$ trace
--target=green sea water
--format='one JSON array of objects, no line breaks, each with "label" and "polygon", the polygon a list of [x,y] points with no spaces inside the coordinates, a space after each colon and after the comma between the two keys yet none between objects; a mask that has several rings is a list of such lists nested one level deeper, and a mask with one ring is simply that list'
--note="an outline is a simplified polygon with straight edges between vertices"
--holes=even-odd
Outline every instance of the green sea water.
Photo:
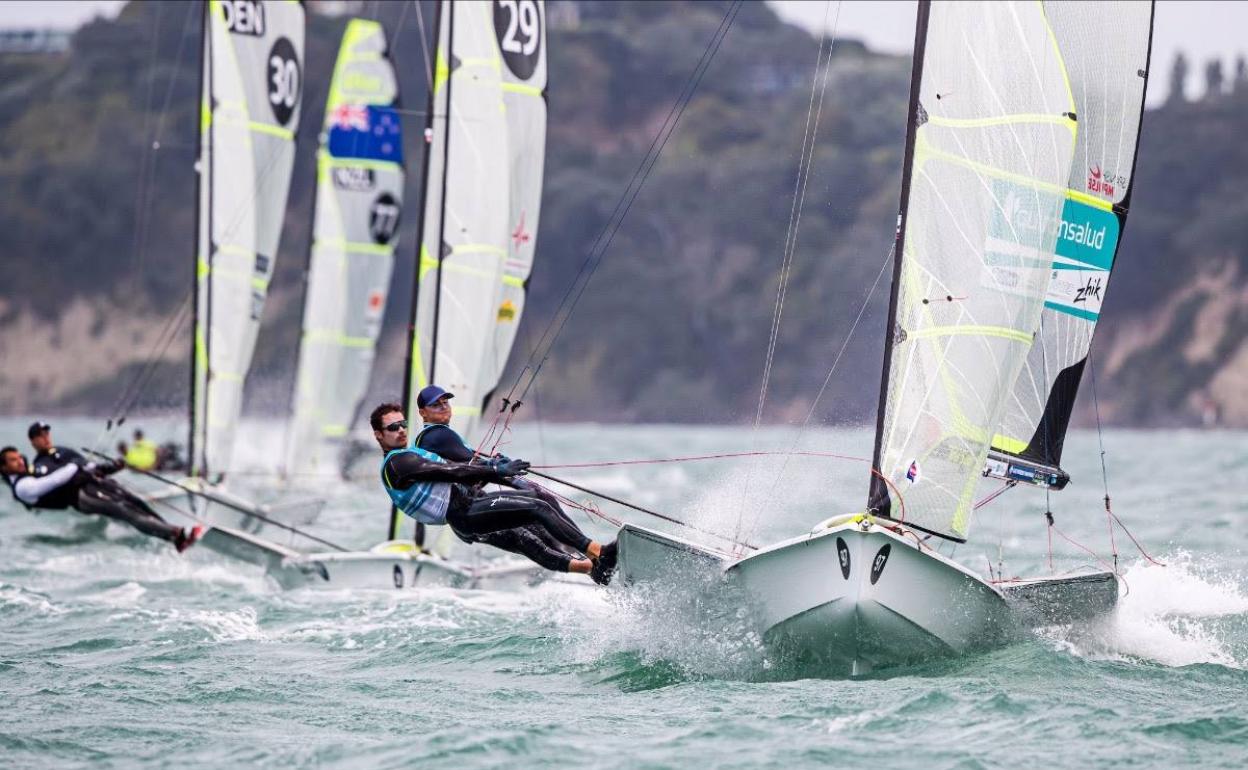
[{"label": "green sea water", "polygon": [[[0,506],[0,766],[624,767],[1242,767],[1248,764],[1248,500],[1248,435],[1222,432],[1109,431],[1104,438],[1113,509],[1163,567],[1149,566],[1122,529],[1108,537],[1097,434],[1076,431],[1068,441],[1066,466],[1076,481],[1051,501],[1060,533],[1095,552],[1091,556],[1055,534],[1052,559],[1057,571],[1120,557],[1124,594],[1113,616],[1084,626],[1045,629],[999,650],[848,680],[794,675],[771,658],[752,633],[722,619],[654,612],[648,602],[617,587],[551,584],[516,593],[417,589],[364,591],[282,590],[258,569],[199,548],[183,556],[121,527],[66,513],[29,514],[6,497]],[[807,457],[549,470],[715,531],[764,543],[803,532],[822,518],[861,507],[867,467],[856,459]],[[504,451],[545,465],[793,447],[793,430],[527,425],[508,437]],[[276,425],[249,422],[242,432],[232,491],[272,502],[319,494],[328,503],[308,529],[349,546],[368,547],[385,533],[385,500],[365,461],[359,482],[309,478],[282,489],[267,477],[282,439]],[[976,514],[971,541],[952,555],[977,571],[1000,564],[1006,575],[1048,572],[1044,493],[1016,488]],[[861,459],[871,452],[868,430],[807,431],[795,445]],[[68,446],[111,444],[95,422],[55,419],[55,438]],[[27,420],[0,419],[0,432],[21,445]],[[156,438],[176,435],[174,422],[145,425]],[[603,503],[607,515],[652,523]],[[307,548],[298,538],[266,532],[286,545]],[[585,525],[609,538],[610,528],[596,520]]]}]

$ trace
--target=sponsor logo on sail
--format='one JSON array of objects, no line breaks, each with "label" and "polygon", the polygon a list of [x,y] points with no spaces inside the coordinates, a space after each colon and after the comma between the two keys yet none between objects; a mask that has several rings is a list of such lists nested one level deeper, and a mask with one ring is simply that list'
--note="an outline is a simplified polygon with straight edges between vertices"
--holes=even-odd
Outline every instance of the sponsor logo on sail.
[{"label": "sponsor logo on sail", "polygon": [[523,245],[531,240],[531,234],[525,228],[525,212],[521,211],[519,221],[511,236],[513,243],[513,248],[517,250]]},{"label": "sponsor logo on sail", "polygon": [[226,27],[231,33],[258,36],[264,35],[265,29],[265,17],[263,4],[255,0],[223,0],[220,4],[224,12]]},{"label": "sponsor logo on sail", "polygon": [[336,167],[332,169],[331,176],[334,186],[339,189],[347,191],[371,191],[375,186],[376,182],[374,170],[356,167]]},{"label": "sponsor logo on sail", "polygon": [[1059,226],[1059,238],[1076,245],[1098,250],[1104,248],[1107,230],[1107,226],[1096,227],[1089,221],[1069,221],[1063,218]]},{"label": "sponsor logo on sail", "polygon": [[1075,298],[1072,302],[1079,303],[1086,302],[1092,298],[1096,299],[1098,303],[1102,300],[1101,294],[1102,288],[1102,279],[1099,277],[1089,277],[1086,284],[1078,289]]},{"label": "sponsor logo on sail", "polygon": [[921,471],[917,459],[911,462],[906,473],[906,479],[912,483],[917,483],[921,477]]},{"label": "sponsor logo on sail", "polygon": [[1090,193],[1095,193],[1109,199],[1113,199],[1117,191],[1126,186],[1127,180],[1124,176],[1114,174],[1097,164],[1090,167],[1087,182],[1087,188]]},{"label": "sponsor logo on sail", "polygon": [[500,306],[497,315],[497,321],[515,321],[517,314],[517,309],[515,304],[509,300],[505,300]]}]

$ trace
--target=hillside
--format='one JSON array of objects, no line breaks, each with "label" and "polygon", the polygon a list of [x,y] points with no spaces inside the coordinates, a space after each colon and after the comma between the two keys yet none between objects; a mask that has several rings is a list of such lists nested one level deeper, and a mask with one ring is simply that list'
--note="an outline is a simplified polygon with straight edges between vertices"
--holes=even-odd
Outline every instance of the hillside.
[{"label": "hillside", "polygon": [[[188,330],[172,326],[190,291],[198,20],[185,4],[131,4],[117,20],[95,22],[76,33],[70,54],[59,57],[0,56],[0,249],[8,269],[0,291],[0,411],[67,410],[106,416],[151,360],[139,407],[180,409],[186,401]],[[538,387],[543,416],[558,419],[738,422],[754,417],[811,91],[817,41],[800,29],[781,24],[762,3],[745,6],[551,356]],[[1095,351],[1102,416],[1117,424],[1248,424],[1248,150],[1237,139],[1248,119],[1248,90],[1216,99],[1168,105],[1147,114],[1132,211]],[[515,358],[522,362],[583,260],[721,18],[726,3],[552,3],[550,38],[550,130],[539,260]],[[769,421],[803,420],[888,253],[897,205],[909,60],[872,53],[854,40],[836,41],[765,412]],[[313,143],[343,19],[310,15],[300,158],[256,365],[248,385],[252,409],[280,411],[289,395],[311,206]],[[888,286],[879,284],[816,411],[822,421],[858,422],[874,414]],[[399,267],[374,392],[392,396],[399,386],[419,175],[411,169]],[[424,104],[424,65],[415,14],[380,3],[398,63],[406,107]],[[408,158],[418,159],[419,116],[407,123]],[[1092,404],[1084,397],[1076,419],[1086,421]]]}]

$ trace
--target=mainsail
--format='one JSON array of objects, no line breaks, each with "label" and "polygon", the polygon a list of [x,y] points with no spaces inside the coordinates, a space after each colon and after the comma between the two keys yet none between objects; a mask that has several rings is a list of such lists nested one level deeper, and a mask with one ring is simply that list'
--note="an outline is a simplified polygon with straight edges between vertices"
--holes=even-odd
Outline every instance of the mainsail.
[{"label": "mainsail", "polygon": [[252,0],[209,1],[205,6],[201,84],[198,231],[192,373],[190,456],[192,476],[228,471],[244,381],[249,368],[281,232],[292,170],[301,100],[305,16],[302,3]]},{"label": "mainsail", "polygon": [[367,389],[393,267],[404,181],[401,126],[397,105],[398,89],[383,27],[375,21],[355,19],[346,27],[330,87],[317,161],[317,188],[301,341],[286,471],[293,474],[310,472],[340,446],[356,416]]},{"label": "mainsail", "polygon": [[909,527],[964,541],[969,528],[973,492],[1009,394],[1032,345],[1050,278],[1050,267],[1076,143],[1076,103],[1054,32],[1040,3],[921,2],[918,14],[905,160],[881,394],[869,505],[880,515],[905,521]]},{"label": "mainsail", "polygon": [[454,427],[470,441],[507,362],[524,306],[527,282],[533,261],[540,210],[546,128],[545,4],[532,0],[502,0],[492,3],[440,3],[426,158],[420,252],[406,393],[407,414],[416,415],[415,393],[433,381],[456,395]]},{"label": "mainsail", "polygon": [[1065,435],[1128,213],[1149,65],[1153,8],[1151,2],[1050,2],[1043,5],[1066,64],[1077,108],[1080,129],[1052,265],[1052,276],[1036,340],[1013,390],[986,469],[992,475],[1061,489],[1069,478],[1059,469]]}]

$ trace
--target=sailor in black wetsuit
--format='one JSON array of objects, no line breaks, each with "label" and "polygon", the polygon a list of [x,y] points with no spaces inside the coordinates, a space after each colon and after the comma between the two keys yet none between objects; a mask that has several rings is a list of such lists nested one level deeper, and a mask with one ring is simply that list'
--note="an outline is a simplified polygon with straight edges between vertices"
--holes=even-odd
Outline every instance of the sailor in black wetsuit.
[{"label": "sailor in black wetsuit", "polygon": [[[433,525],[446,524],[465,542],[482,542],[525,555],[548,570],[591,574],[597,583],[607,584],[615,560],[614,544],[603,546],[589,538],[557,509],[527,490],[511,490],[489,493],[480,491],[479,486],[487,482],[512,486],[515,478],[529,468],[523,460],[497,460],[476,464],[450,461],[428,450],[408,445],[406,420],[399,404],[388,403],[379,405],[369,417],[374,434],[385,455],[381,470],[382,482],[396,507],[420,522]],[[578,558],[583,553],[591,558]]]},{"label": "sailor in black wetsuit", "polygon": [[51,442],[50,425],[37,421],[29,427],[28,436],[38,454],[29,470],[25,459],[13,446],[0,450],[0,466],[15,498],[28,508],[63,509],[72,507],[83,513],[98,514],[124,522],[146,534],[170,542],[181,553],[202,535],[202,526],[186,529],[169,524],[144,501],[107,476],[123,468],[121,464],[98,466],[71,449],[55,447]]}]

